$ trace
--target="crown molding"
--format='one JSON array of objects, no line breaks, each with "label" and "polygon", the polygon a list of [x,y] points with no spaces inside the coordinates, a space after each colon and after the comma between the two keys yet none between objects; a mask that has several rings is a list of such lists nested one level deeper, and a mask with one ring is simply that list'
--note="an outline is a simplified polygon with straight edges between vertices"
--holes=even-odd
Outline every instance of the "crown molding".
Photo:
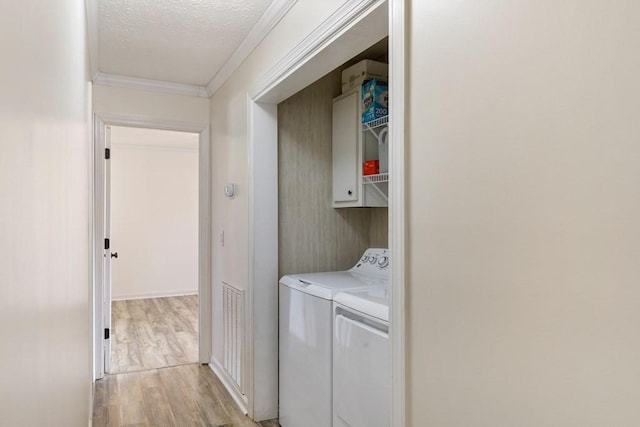
[{"label": "crown molding", "polygon": [[98,72],[92,82],[97,85],[125,87],[128,88],[144,90],[199,97],[208,98],[209,96],[206,88],[201,86],[147,79],[118,75]]},{"label": "crown molding", "polygon": [[211,96],[225,83],[244,61],[271,31],[298,0],[274,0],[257,22],[239,46],[206,86],[208,96]]},{"label": "crown molding", "polygon": [[194,85],[139,78],[99,72],[99,50],[98,11],[97,0],[85,0],[87,19],[87,27],[91,74],[93,83],[97,85],[114,86],[208,98],[226,82],[244,61],[286,14],[298,0],[274,0],[257,22],[239,46],[210,81],[206,87]]},{"label": "crown molding", "polygon": [[209,96],[205,87],[201,86],[147,79],[104,73],[100,72],[99,65],[99,40],[98,9],[97,0],[85,0],[87,24],[87,32],[91,79],[95,85],[114,86],[145,90],[192,96],[208,98]]}]

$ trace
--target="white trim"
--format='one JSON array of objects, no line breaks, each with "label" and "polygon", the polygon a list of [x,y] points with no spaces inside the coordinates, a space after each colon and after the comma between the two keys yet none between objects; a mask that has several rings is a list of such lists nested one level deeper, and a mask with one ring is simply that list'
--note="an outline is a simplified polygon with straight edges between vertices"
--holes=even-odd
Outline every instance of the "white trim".
[{"label": "white trim", "polygon": [[[89,250],[87,262],[89,266],[88,277],[88,282],[90,285],[90,296],[89,323],[92,336],[96,327],[96,319],[94,315],[95,305],[94,269],[93,267],[95,259],[94,252],[94,234],[95,230],[94,221],[94,196],[93,192],[94,178],[94,144],[89,143],[89,151],[87,160],[89,169],[88,196],[89,203],[88,244]],[[88,427],[92,427],[93,423],[95,382],[96,376],[96,355],[95,340],[90,341],[90,352],[91,380],[89,383],[89,414]],[[87,109],[87,123],[89,123],[89,131],[87,137],[88,141],[92,141],[94,137],[94,117],[91,109]]]},{"label": "white trim", "polygon": [[95,115],[93,122],[93,135],[94,140],[92,145],[93,151],[93,184],[90,197],[92,201],[93,215],[92,214],[93,234],[92,250],[93,258],[92,266],[93,274],[93,324],[94,360],[94,380],[102,378],[105,374],[104,365],[103,332],[104,328],[103,301],[104,288],[103,283],[103,257],[104,251],[103,247],[104,227],[104,164],[103,159],[105,122]]},{"label": "white trim", "polygon": [[[247,149],[248,153],[249,269],[247,293],[247,381],[248,413],[251,418],[258,421],[273,418],[272,414],[277,413],[278,399],[277,392],[271,391],[274,381],[277,387],[277,349],[270,345],[277,335],[278,322],[277,303],[274,309],[270,301],[277,298],[278,250],[277,103],[291,96],[299,90],[342,64],[387,35],[386,26],[382,30],[371,22],[386,22],[386,0],[349,0],[254,84],[248,98]],[[365,31],[356,25],[370,18]],[[339,47],[340,52],[334,56]]]},{"label": "white trim", "polygon": [[232,379],[228,375],[222,366],[212,357],[208,367],[213,371],[223,384],[243,413],[244,415],[248,415],[247,406],[247,397],[240,392]]},{"label": "white trim", "polygon": [[206,87],[208,96],[212,96],[232,75],[244,61],[271,31],[298,0],[274,0],[250,31],[238,47],[210,81]]},{"label": "white trim", "polygon": [[89,52],[91,80],[94,81],[99,73],[99,44],[98,21],[98,11],[97,0],[85,0],[85,4],[87,21],[87,28],[88,48]]},{"label": "white trim", "polygon": [[[101,259],[104,267],[103,272],[103,291],[102,295],[103,317],[103,326],[111,331],[112,327],[112,305],[111,301],[112,291],[112,268],[113,264],[112,259],[112,249],[103,247],[103,252],[104,256]],[[104,234],[100,237],[111,238],[111,166],[112,162],[103,159],[101,162],[104,166],[104,219]],[[103,339],[104,359],[104,366],[105,372],[111,372],[111,339]],[[107,125],[104,131],[104,137],[105,149],[111,149],[111,133],[112,127]]]},{"label": "white trim", "polygon": [[189,96],[208,98],[209,96],[206,88],[202,86],[148,79],[120,75],[110,74],[98,72],[93,79],[93,83],[97,85],[122,87],[135,89],[152,91],[168,93]]},{"label": "white trim", "polygon": [[185,296],[198,295],[198,290],[188,289],[190,290],[178,290],[155,292],[150,292],[138,294],[134,294],[121,296],[116,297],[112,296],[112,301],[135,300],[139,299],[160,298],[164,298],[180,296]]},{"label": "white trim", "polygon": [[270,91],[289,77],[313,57],[323,50],[338,37],[354,25],[365,15],[385,2],[385,0],[348,0],[305,38],[256,82],[254,88],[250,93],[250,97],[255,100],[260,100]]},{"label": "white trim", "polygon": [[248,121],[251,125],[247,128],[249,224],[249,253],[246,322],[247,350],[246,359],[247,373],[245,382],[248,399],[248,411],[250,418],[258,421],[278,418],[278,340],[273,338],[278,336],[278,152],[277,104],[259,104],[248,99]]},{"label": "white trim", "polygon": [[390,251],[392,255],[391,270],[390,317],[391,369],[391,415],[390,425],[397,427],[404,427],[406,423],[406,365],[405,271],[406,261],[405,244],[406,232],[405,227],[406,209],[405,186],[405,95],[406,59],[405,55],[406,41],[405,29],[406,17],[404,0],[390,0],[389,9],[389,52],[390,74],[389,78],[390,126],[390,163],[391,169],[389,217],[390,222],[389,233]]},{"label": "white trim", "polygon": [[213,306],[212,255],[213,251],[211,230],[212,218],[211,189],[211,147],[210,128],[207,124],[200,133],[198,158],[199,162],[199,191],[198,195],[199,211],[199,217],[198,228],[199,232],[198,245],[198,278],[199,310],[199,363],[206,363],[212,357],[213,345],[212,341],[213,331]]},{"label": "white trim", "polygon": [[212,351],[212,338],[211,241],[211,210],[210,197],[211,185],[210,132],[208,124],[173,121],[136,116],[95,113],[94,118],[94,127],[93,186],[90,197],[93,201],[93,266],[94,310],[94,379],[102,378],[104,374],[104,363],[102,349],[103,314],[101,297],[103,293],[102,268],[104,225],[104,197],[102,188],[104,184],[104,140],[102,136],[106,125],[139,127],[199,133],[199,217],[198,268],[199,320],[199,363],[209,363]]}]

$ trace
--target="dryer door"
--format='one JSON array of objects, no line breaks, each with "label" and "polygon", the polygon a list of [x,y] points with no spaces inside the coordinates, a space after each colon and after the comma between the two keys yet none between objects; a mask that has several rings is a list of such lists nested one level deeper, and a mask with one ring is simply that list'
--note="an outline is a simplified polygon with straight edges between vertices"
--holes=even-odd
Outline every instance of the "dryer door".
[{"label": "dryer door", "polygon": [[336,305],[335,312],[333,359],[334,364],[333,375],[333,427],[387,427],[389,422],[390,375],[389,356],[388,324],[360,314],[353,313]]}]

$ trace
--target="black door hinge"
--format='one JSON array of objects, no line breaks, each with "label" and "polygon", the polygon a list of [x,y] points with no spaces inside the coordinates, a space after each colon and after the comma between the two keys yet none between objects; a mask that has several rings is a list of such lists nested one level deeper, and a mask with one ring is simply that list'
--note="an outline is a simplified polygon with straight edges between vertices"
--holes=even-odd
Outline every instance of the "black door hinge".
[{"label": "black door hinge", "polygon": [[104,339],[109,339],[110,337],[110,330],[109,328],[105,328],[104,333]]},{"label": "black door hinge", "polygon": [[105,238],[104,241],[104,249],[109,249],[110,247],[110,240],[109,238]]},{"label": "black door hinge", "polygon": [[110,148],[105,148],[105,159],[110,159]]}]

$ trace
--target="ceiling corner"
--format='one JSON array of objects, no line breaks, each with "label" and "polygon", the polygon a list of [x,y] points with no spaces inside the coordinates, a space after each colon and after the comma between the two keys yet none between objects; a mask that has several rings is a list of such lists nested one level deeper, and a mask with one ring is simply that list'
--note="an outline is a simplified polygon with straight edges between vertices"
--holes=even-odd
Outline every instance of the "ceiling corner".
[{"label": "ceiling corner", "polygon": [[85,0],[86,18],[87,35],[89,55],[90,65],[91,80],[95,81],[99,73],[99,56],[98,21],[98,13],[97,0]]},{"label": "ceiling corner", "polygon": [[225,83],[244,61],[272,30],[298,0],[274,0],[257,22],[239,46],[206,86],[207,93],[209,97],[211,96]]}]

